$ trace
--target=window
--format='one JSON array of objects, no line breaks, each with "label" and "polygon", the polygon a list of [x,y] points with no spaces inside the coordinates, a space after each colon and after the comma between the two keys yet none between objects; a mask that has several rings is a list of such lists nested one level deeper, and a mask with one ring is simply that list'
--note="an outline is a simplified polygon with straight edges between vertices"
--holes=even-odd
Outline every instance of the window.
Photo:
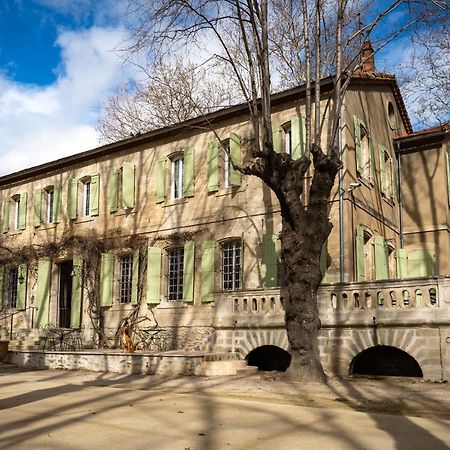
[{"label": "window", "polygon": [[284,150],[285,153],[290,155],[291,157],[292,155],[292,139],[291,122],[288,122],[281,127],[282,129],[282,136],[283,142],[282,146]]},{"label": "window", "polygon": [[11,308],[16,308],[17,304],[18,284],[18,267],[12,268],[7,270],[6,274],[7,278],[6,283],[6,307]]},{"label": "window", "polygon": [[17,230],[19,229],[20,221],[20,203],[21,205],[20,197],[21,196],[17,195],[13,197],[12,196],[13,216],[12,229]]},{"label": "window", "polygon": [[224,188],[228,188],[232,186],[231,179],[231,170],[232,168],[230,154],[230,142],[231,141],[227,140],[223,142],[222,141],[222,145],[224,153],[224,168],[223,172],[224,180]]},{"label": "window", "polygon": [[392,160],[389,154],[386,150],[384,146],[380,146],[380,174],[381,190],[384,195],[388,198],[392,198],[392,181],[393,177],[392,168]]},{"label": "window", "polygon": [[173,250],[168,253],[168,300],[171,301],[181,301],[183,298],[183,278],[184,256],[184,248],[178,248]]},{"label": "window", "polygon": [[396,120],[394,107],[392,103],[392,102],[389,101],[388,104],[388,116],[389,124],[391,129],[394,130],[396,129]]},{"label": "window", "polygon": [[131,303],[132,295],[133,264],[133,255],[128,255],[120,257],[119,261],[120,265],[119,290],[119,301],[123,304],[127,303]]},{"label": "window", "polygon": [[361,136],[361,162],[362,160],[361,174],[364,178],[369,179],[370,177],[370,153],[369,136],[367,131],[362,124],[360,128]]},{"label": "window", "polygon": [[90,215],[91,193],[91,181],[90,177],[83,179],[83,190],[82,211],[81,216],[86,217]]},{"label": "window", "polygon": [[46,201],[46,220],[48,224],[49,224],[53,223],[55,219],[54,214],[54,189],[53,187],[49,187],[45,189]]},{"label": "window", "polygon": [[241,288],[241,241],[236,240],[225,242],[222,246],[222,273],[223,279],[222,284],[223,290],[235,290]]},{"label": "window", "polygon": [[171,178],[172,182],[171,184],[172,198],[174,199],[183,198],[183,183],[184,185],[183,169],[184,161],[182,156],[179,156],[172,159],[172,163]]}]

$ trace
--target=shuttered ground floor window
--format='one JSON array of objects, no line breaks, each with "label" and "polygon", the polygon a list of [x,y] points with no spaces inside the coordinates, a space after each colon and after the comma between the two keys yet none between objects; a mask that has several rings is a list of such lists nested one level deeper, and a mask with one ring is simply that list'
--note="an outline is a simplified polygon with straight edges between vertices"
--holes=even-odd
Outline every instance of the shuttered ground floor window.
[{"label": "shuttered ground floor window", "polygon": [[169,265],[168,276],[168,300],[173,301],[181,301],[183,298],[183,278],[184,256],[184,248],[179,248],[173,250],[168,253],[168,261]]},{"label": "shuttered ground floor window", "polygon": [[120,303],[130,303],[132,298],[132,289],[133,267],[133,255],[128,255],[120,257],[120,267],[119,290],[119,295]]}]

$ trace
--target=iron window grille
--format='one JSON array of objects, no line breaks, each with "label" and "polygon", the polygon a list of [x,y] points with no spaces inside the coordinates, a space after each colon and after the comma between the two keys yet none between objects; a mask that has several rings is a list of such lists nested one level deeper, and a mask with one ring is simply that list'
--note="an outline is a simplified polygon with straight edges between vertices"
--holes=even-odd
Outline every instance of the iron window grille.
[{"label": "iron window grille", "polygon": [[168,301],[181,301],[183,298],[183,277],[184,255],[184,248],[179,248],[171,251],[168,255],[169,268],[168,273]]},{"label": "iron window grille", "polygon": [[223,290],[235,290],[241,288],[241,259],[242,251],[241,241],[236,240],[234,241],[229,241],[223,244],[222,249],[222,271],[223,283],[222,281]]},{"label": "iron window grille", "polygon": [[120,267],[119,290],[119,300],[121,304],[131,303],[132,291],[133,264],[133,255],[128,255],[120,257]]},{"label": "iron window grille", "polygon": [[17,299],[18,277],[18,268],[12,268],[7,271],[8,277],[7,282],[6,303],[8,308],[16,308],[17,304]]}]

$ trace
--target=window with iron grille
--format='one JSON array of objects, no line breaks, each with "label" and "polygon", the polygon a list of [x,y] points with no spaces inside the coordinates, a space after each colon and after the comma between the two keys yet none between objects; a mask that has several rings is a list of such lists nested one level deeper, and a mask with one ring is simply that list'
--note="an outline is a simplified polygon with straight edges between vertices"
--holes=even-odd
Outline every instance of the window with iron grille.
[{"label": "window with iron grille", "polygon": [[236,240],[225,242],[222,246],[222,258],[223,290],[233,290],[241,288],[241,241]]},{"label": "window with iron grille", "polygon": [[179,248],[169,252],[168,257],[169,268],[168,273],[168,300],[173,301],[181,301],[183,298],[183,277],[184,255],[184,248]]},{"label": "window with iron grille", "polygon": [[17,302],[17,297],[18,275],[18,268],[12,268],[7,270],[7,281],[6,302],[6,306],[10,308],[16,308]]},{"label": "window with iron grille", "polygon": [[120,257],[120,267],[119,290],[119,299],[120,303],[130,303],[132,295],[132,288],[133,266],[133,255],[129,255]]}]

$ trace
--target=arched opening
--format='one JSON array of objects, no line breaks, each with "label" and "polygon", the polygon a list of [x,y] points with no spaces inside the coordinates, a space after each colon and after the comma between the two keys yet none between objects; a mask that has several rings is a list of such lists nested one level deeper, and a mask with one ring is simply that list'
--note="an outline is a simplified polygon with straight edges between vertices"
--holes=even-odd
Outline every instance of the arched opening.
[{"label": "arched opening", "polygon": [[418,363],[412,356],[400,349],[390,346],[379,345],[367,349],[358,354],[353,360],[350,366],[350,375],[357,375],[390,376],[415,377],[423,377],[422,371]]},{"label": "arched opening", "polygon": [[249,366],[255,366],[261,371],[278,371],[282,372],[286,371],[290,364],[291,360],[291,355],[283,349],[279,347],[271,345],[264,345],[253,350],[247,355],[246,359]]}]

